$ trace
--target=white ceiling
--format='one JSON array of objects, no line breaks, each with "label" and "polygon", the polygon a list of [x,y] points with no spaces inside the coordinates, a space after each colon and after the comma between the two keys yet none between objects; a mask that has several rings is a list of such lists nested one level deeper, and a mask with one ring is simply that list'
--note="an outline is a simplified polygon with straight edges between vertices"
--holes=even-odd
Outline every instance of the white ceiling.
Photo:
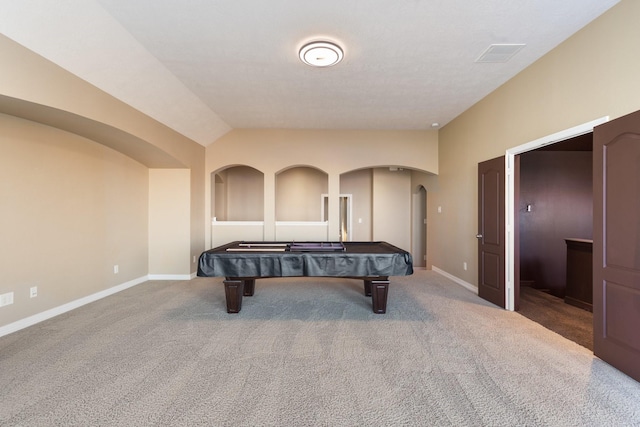
[{"label": "white ceiling", "polygon": [[[209,0],[0,0],[0,32],[107,92],[205,146],[233,128],[390,129],[430,129],[433,122],[444,125],[617,3],[618,0]],[[333,67],[315,69],[301,63],[296,53],[306,41],[321,38],[338,42],[345,50],[345,60]],[[509,62],[491,63],[474,62],[491,44],[527,44]]]}]

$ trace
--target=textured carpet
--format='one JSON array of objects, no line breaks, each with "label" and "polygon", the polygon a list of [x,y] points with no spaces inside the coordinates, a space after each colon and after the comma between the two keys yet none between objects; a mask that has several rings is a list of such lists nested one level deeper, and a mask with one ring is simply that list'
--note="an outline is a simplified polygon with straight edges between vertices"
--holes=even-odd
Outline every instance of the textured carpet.
[{"label": "textured carpet", "polygon": [[432,271],[418,271],[411,277],[392,278],[387,315],[372,314],[370,299],[363,296],[361,281],[346,279],[269,279],[256,282],[256,296],[244,299],[242,313],[226,314],[221,279],[146,283],[0,339],[0,425],[7,426],[313,426],[640,426],[640,384],[594,357],[590,351],[516,313],[501,310]]},{"label": "textured carpet", "polygon": [[562,299],[528,286],[521,286],[519,315],[520,314],[561,335],[566,338],[579,344],[593,351],[593,316],[592,312],[567,304]]}]

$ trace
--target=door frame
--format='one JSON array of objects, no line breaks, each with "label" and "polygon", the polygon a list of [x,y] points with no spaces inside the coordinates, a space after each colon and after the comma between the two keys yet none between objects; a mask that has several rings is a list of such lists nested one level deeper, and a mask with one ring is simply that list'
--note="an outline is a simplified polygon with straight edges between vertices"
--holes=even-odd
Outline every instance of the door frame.
[{"label": "door frame", "polygon": [[593,131],[594,127],[609,121],[609,116],[605,116],[576,126],[529,142],[506,150],[505,159],[505,258],[505,309],[515,311],[515,269],[516,263],[520,260],[515,258],[515,179],[514,170],[515,156],[530,151],[588,133]]},{"label": "door frame", "polygon": [[[339,198],[343,198],[347,200],[347,213],[348,241],[352,241],[353,237],[353,205],[352,207],[353,194],[339,194]],[[320,209],[321,213],[321,222],[329,221],[325,213],[325,206],[329,199],[329,194],[324,192],[321,196],[321,205]],[[338,227],[339,229],[341,224],[339,224]]]},{"label": "door frame", "polygon": [[[412,224],[411,237],[411,252],[413,255],[414,265],[414,269],[426,269],[427,262],[427,203],[428,199],[427,195],[427,191],[424,185],[419,184],[412,194],[412,216],[411,220]],[[416,258],[419,261],[416,263]],[[416,264],[420,265],[417,268]]]}]

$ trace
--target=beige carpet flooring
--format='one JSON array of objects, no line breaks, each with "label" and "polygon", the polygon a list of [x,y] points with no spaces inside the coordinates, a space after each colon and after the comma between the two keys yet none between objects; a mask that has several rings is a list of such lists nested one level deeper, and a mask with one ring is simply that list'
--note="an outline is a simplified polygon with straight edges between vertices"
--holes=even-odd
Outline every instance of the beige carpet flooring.
[{"label": "beige carpet flooring", "polygon": [[222,280],[200,278],[190,281],[148,282],[0,339],[0,426],[640,426],[640,384],[594,357],[592,352],[520,315],[496,307],[432,271],[417,271],[413,276],[392,278],[387,315],[372,314],[370,299],[362,294],[362,282],[348,279],[270,279],[256,282],[256,295],[245,299],[241,314],[226,314]]}]

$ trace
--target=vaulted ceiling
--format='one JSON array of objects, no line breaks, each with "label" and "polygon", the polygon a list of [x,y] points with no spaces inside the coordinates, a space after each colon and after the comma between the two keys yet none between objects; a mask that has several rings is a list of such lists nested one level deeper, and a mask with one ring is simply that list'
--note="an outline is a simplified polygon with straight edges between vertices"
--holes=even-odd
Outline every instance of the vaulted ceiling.
[{"label": "vaulted ceiling", "polygon": [[[354,129],[430,129],[435,122],[443,126],[617,3],[618,0],[195,0],[180,1],[174,0],[0,0],[0,32],[117,98],[205,146],[234,128]],[[298,60],[298,51],[306,42],[318,39],[334,41],[344,48],[344,61],[332,67],[312,68]],[[498,62],[476,61],[492,44],[525,44],[510,60]]]}]

